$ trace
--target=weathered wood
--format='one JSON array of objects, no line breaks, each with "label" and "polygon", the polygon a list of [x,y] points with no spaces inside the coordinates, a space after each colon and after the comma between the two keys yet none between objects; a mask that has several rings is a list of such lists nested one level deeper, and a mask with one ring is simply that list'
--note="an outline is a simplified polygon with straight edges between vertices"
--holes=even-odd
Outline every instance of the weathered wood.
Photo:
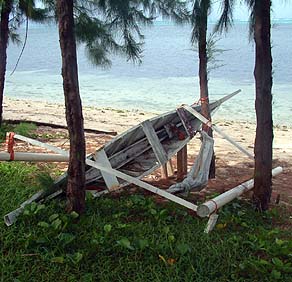
[{"label": "weathered wood", "polygon": [[204,231],[204,233],[208,233],[212,231],[216,225],[219,215],[215,213],[214,213],[212,214],[211,214],[207,223],[207,225]]},{"label": "weathered wood", "polygon": [[161,177],[164,179],[168,179],[168,175],[169,177],[168,173],[167,164],[165,164],[161,166]]},{"label": "weathered wood", "polygon": [[[109,141],[104,147],[105,151],[108,156],[113,168],[120,168],[132,171],[133,166],[139,166],[146,158],[152,163],[152,167],[148,169],[141,166],[140,171],[140,175],[144,176],[152,172],[160,166],[160,163],[156,163],[156,156],[151,154],[151,148],[143,130],[141,130],[141,125],[137,125]],[[169,131],[167,134],[167,125],[174,125],[174,123],[179,130],[185,132],[185,130],[177,113],[175,110],[174,110],[152,118],[150,121],[155,129],[156,133],[159,137],[160,142],[164,141],[163,146],[167,153],[168,159],[178,152],[190,139],[189,135],[185,140],[177,140],[176,134],[173,134],[171,140],[169,136]],[[87,184],[92,184],[102,177],[100,171],[94,168],[89,168],[86,173]],[[210,108],[212,111],[221,104],[241,91],[237,91],[222,98],[217,101],[210,104]],[[200,125],[200,121],[186,111],[187,117],[194,128],[198,129]],[[199,110],[200,106],[195,106],[195,109]]]},{"label": "weathered wood", "polygon": [[144,132],[148,140],[151,145],[157,159],[161,165],[163,165],[167,162],[168,158],[167,159],[167,154],[164,149],[150,121],[148,120],[147,120],[141,123]]},{"label": "weathered wood", "polygon": [[26,205],[31,204],[31,203],[36,201],[41,198],[45,195],[45,192],[42,190],[35,194],[30,198],[21,204],[20,207],[13,211],[9,213],[4,216],[4,221],[7,226],[11,226],[16,220],[19,215],[23,212]]},{"label": "weathered wood", "polygon": [[187,173],[187,145],[185,145],[177,154],[177,179],[180,181],[184,178]]},{"label": "weathered wood", "polygon": [[[33,195],[27,200],[21,204],[18,208],[4,216],[4,221],[7,226],[11,226],[17,219],[17,218],[24,210],[25,206],[32,203],[33,202],[40,202],[46,199],[46,200],[51,199],[63,193],[63,190],[59,188],[59,184],[54,187],[57,188],[51,191],[43,190],[39,191]],[[67,179],[66,178],[66,174],[64,174],[58,178],[55,182],[55,184],[57,184],[62,182]]]},{"label": "weathered wood", "polygon": [[60,154],[69,158],[69,152],[65,151],[67,155],[64,154],[64,150],[61,149],[52,145],[47,144],[34,139],[17,134],[15,134],[14,137],[16,139],[18,139],[26,142],[30,144],[44,148],[56,153]]},{"label": "weathered wood", "polygon": [[[107,173],[103,171],[101,171],[102,176],[105,182],[108,189],[108,190],[112,191],[117,189],[119,187],[119,183],[117,178],[112,174]],[[102,149],[98,151],[97,150],[95,157],[95,161],[96,163],[101,165],[104,167],[112,168],[111,164],[104,150]]]},{"label": "weathered wood", "polygon": [[167,166],[168,176],[173,176],[174,174],[174,170],[172,162],[172,159],[171,159],[167,162]]},{"label": "weathered wood", "polygon": [[[109,157],[110,162],[113,168],[120,168],[134,160],[138,157],[146,152],[151,149],[151,146],[146,138],[142,139],[137,142],[132,144],[123,150],[118,152],[115,154]],[[95,169],[96,168],[92,168],[87,171],[86,177],[87,181],[97,179],[101,177],[101,175],[100,171]],[[168,135],[161,134],[160,141],[166,140],[167,136]],[[159,133],[164,133],[161,131],[159,131]]]},{"label": "weathered wood", "polygon": [[192,137],[194,134],[195,133],[193,128],[191,124],[188,119],[187,119],[183,108],[179,108],[175,111],[177,111],[177,115],[178,115],[185,130],[185,131],[188,135],[188,136]]},{"label": "weathered wood", "polygon": [[162,166],[161,167],[161,174],[163,179],[167,179],[171,176],[173,176],[174,172],[172,163],[171,158],[170,160],[166,162],[167,163]]}]

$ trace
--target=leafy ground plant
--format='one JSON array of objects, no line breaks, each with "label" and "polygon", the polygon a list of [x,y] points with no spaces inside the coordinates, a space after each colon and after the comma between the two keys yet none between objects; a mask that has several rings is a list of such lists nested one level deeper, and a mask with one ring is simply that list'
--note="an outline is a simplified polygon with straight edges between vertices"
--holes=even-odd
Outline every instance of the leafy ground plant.
[{"label": "leafy ground plant", "polygon": [[[203,233],[206,221],[198,218],[174,204],[157,204],[151,196],[131,195],[126,193],[113,197],[109,196],[98,199],[87,198],[87,210],[85,215],[79,218],[77,213],[68,214],[64,213],[65,201],[60,199],[43,204],[32,204],[26,207],[25,211],[16,224],[8,228],[1,221],[0,225],[1,251],[0,265],[1,281],[207,281],[292,281],[291,264],[292,255],[290,211],[278,208],[261,215],[254,212],[252,206],[245,202],[234,202],[223,209],[220,214],[220,219],[214,232],[208,235]],[[40,188],[37,179],[38,167],[22,164],[0,163],[1,216],[15,208],[30,195]],[[278,227],[286,223],[284,231]]]}]

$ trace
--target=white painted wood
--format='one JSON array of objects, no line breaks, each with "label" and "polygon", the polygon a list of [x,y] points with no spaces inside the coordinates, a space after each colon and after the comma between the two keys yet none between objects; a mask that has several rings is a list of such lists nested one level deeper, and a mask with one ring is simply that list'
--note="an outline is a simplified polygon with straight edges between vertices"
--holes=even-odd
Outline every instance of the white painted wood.
[{"label": "white painted wood", "polygon": [[[109,174],[111,174],[128,182],[136,185],[147,190],[163,197],[195,211],[197,210],[197,205],[195,205],[187,201],[169,193],[156,187],[149,184],[138,179],[125,174],[117,170],[110,168],[103,167],[103,166],[91,160],[87,159],[85,160],[86,164],[90,166],[94,167],[100,170]],[[58,153],[64,156],[68,156],[68,152],[54,146],[50,145],[19,135],[18,134],[16,138],[27,142],[31,144],[39,146],[44,148],[48,148],[54,152]]]},{"label": "white painted wood", "polygon": [[[15,152],[14,155],[14,161],[18,161],[35,162],[68,162],[69,158],[68,157],[57,154],[36,153],[19,152]],[[4,152],[0,152],[0,161],[10,161],[10,153]]]},{"label": "white painted wood", "polygon": [[[60,189],[50,194],[46,191],[43,190],[39,191],[33,195],[27,200],[20,205],[20,207],[9,213],[4,216],[4,221],[7,226],[11,226],[12,224],[16,222],[17,218],[24,210],[25,206],[32,203],[33,202],[41,202],[45,197],[46,199],[47,200],[52,199],[57,196],[63,193],[63,189]],[[55,182],[55,184],[62,182],[66,178],[67,174],[62,174]]]},{"label": "white painted wood", "polygon": [[[140,133],[142,139],[133,142],[132,140],[136,133],[135,133],[133,137],[133,132],[137,132],[142,127],[139,125],[137,125],[128,130],[115,138],[114,138],[108,143],[104,147],[105,151],[108,155],[108,157],[113,168],[120,168],[130,162],[134,160],[138,163],[137,159],[150,149],[149,143],[145,137],[143,139],[143,133],[144,132]],[[100,171],[94,168],[89,168],[86,173],[86,179],[87,183],[90,183],[101,178],[101,174]],[[221,105],[225,101],[229,99],[241,91],[240,90],[228,95],[211,104],[212,109]],[[161,120],[168,119],[168,116],[177,116],[177,113],[173,110],[173,111],[158,116],[149,120],[152,122],[156,122],[157,120]],[[127,146],[119,151],[111,155],[107,151],[112,151],[112,147],[115,143],[119,143],[123,143],[127,142]],[[167,138],[168,136],[165,128],[161,129],[155,132],[159,136],[160,142],[161,142]],[[169,150],[167,144],[165,144],[164,147],[167,154],[168,160],[173,156],[174,152],[171,148]],[[179,127],[183,125],[180,122],[179,117],[177,117],[177,126]],[[160,166],[154,163],[153,164],[153,171]],[[174,122],[172,120],[168,120],[166,124]],[[145,175],[145,171],[141,171],[141,175]],[[150,169],[146,171],[149,173]],[[188,137],[187,142],[190,138]]]},{"label": "white painted wood", "polygon": [[[111,191],[118,189],[119,185],[118,179],[112,174],[110,174],[101,170],[101,173],[104,180],[108,189]],[[95,162],[98,164],[102,165],[103,167],[112,168],[111,164],[103,148],[102,150],[96,151]]]},{"label": "white painted wood", "polygon": [[190,133],[186,123],[185,122],[185,121],[180,111],[180,108],[179,108],[176,110],[177,114],[178,115],[185,130],[185,131],[188,135],[189,137],[190,135]]},{"label": "white painted wood", "polygon": [[238,90],[232,93],[227,95],[220,99],[214,102],[214,106],[217,107],[221,105],[223,103],[236,95],[241,92],[241,89],[238,89]]},{"label": "white painted wood", "polygon": [[120,178],[130,183],[132,183],[138,186],[147,190],[163,197],[177,203],[190,209],[195,211],[197,210],[197,206],[187,201],[169,193],[154,186],[142,181],[138,179],[125,174],[117,170],[108,168],[105,168],[98,164],[90,160],[86,160],[86,164],[92,166],[96,168],[112,174],[119,178]]},{"label": "white painted wood", "polygon": [[42,190],[35,194],[30,198],[21,204],[20,207],[13,211],[9,213],[4,216],[4,221],[7,226],[11,226],[17,219],[18,216],[23,212],[26,205],[30,204],[35,201],[41,198],[46,193]]},{"label": "white painted wood", "polygon": [[144,132],[148,140],[151,145],[157,159],[161,165],[164,165],[167,161],[167,155],[153,127],[151,122],[148,120],[145,121],[141,123]]},{"label": "white painted wood", "polygon": [[[208,216],[223,206],[244,193],[252,189],[254,185],[254,179],[251,179],[247,181],[224,193],[210,200],[199,206],[198,205],[197,213],[200,217],[204,217]],[[272,176],[275,176],[279,174],[283,171],[283,167],[277,167],[272,170]]]},{"label": "white painted wood", "polygon": [[189,106],[187,105],[183,105],[183,109],[184,108],[200,120],[209,127],[213,129],[215,131],[219,133],[222,137],[228,141],[238,149],[249,157],[249,158],[254,159],[254,156],[236,142],[226,134],[220,129],[216,126],[211,123],[211,122],[198,112]]},{"label": "white painted wood", "polygon": [[51,151],[59,154],[69,158],[69,152],[63,150],[59,148],[52,145],[47,144],[36,140],[31,138],[26,137],[21,135],[15,134],[14,137],[16,139],[24,141],[33,145],[34,145],[47,149]]}]

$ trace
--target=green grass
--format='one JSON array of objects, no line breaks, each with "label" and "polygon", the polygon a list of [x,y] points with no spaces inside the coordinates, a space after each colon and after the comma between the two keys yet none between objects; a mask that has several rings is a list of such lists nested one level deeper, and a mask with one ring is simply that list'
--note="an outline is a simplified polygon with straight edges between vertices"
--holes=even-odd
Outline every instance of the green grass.
[{"label": "green grass", "polygon": [[[117,197],[103,197],[99,199],[87,198],[87,213],[79,219],[75,213],[69,214],[64,213],[65,200],[54,200],[44,205],[33,204],[27,207],[24,213],[12,227],[6,227],[3,222],[0,223],[1,253],[0,261],[1,281],[205,281],[292,281],[292,249],[291,230],[284,231],[275,227],[289,220],[289,216],[282,210],[272,210],[262,215],[255,213],[249,204],[242,202],[233,202],[221,211],[217,228],[209,235],[203,233],[206,221],[195,217],[185,209],[173,204],[156,204],[150,196],[124,194]],[[22,164],[0,163],[0,213],[1,217],[16,207],[39,189],[37,179],[38,167]]]},{"label": "green grass", "polygon": [[34,131],[38,128],[37,127],[36,125],[31,123],[22,122],[16,125],[14,125],[5,123],[4,122],[0,128],[0,142],[6,141],[5,140],[7,131],[8,132],[14,132],[20,135],[26,136],[29,137],[35,137]]}]

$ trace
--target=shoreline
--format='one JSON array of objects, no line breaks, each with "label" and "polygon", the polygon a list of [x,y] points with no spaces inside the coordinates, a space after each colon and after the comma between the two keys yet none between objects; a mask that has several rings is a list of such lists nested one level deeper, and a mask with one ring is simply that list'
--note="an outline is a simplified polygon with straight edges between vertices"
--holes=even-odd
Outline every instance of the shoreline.
[{"label": "shoreline", "polygon": [[[19,120],[37,122],[39,121],[59,125],[66,126],[65,113],[65,107],[63,103],[41,100],[25,99],[13,98],[4,96],[3,107],[3,114],[4,120]],[[129,109],[109,107],[99,107],[89,106],[85,104],[83,106],[84,126],[91,124],[101,126],[101,128],[92,128],[94,129],[107,131],[116,131],[121,134],[120,130],[124,131],[125,129],[133,126],[146,119],[150,118],[168,111],[150,111],[138,109],[137,108]],[[223,117],[220,118],[220,113],[214,113],[214,124],[223,123],[229,123],[250,124],[255,125],[257,121],[246,119],[238,119]],[[292,129],[292,125],[286,124],[282,125],[274,123],[273,128],[283,130]],[[114,130],[111,125],[110,130],[109,129],[107,122],[118,127],[118,129]],[[110,114],[112,118],[107,120],[106,114]],[[50,111],[54,109],[55,113],[47,113],[46,110]],[[125,117],[133,118],[133,122],[130,121]],[[119,123],[114,122],[115,119],[120,119]],[[123,125],[121,121],[125,121],[127,125]],[[96,116],[96,114],[103,114],[100,116]]]},{"label": "shoreline", "polygon": [[[158,114],[137,110],[123,110],[111,108],[105,108],[87,107],[83,107],[84,127],[88,129],[93,129],[98,131],[111,132],[116,132],[119,134],[147,119],[154,117]],[[3,120],[13,120],[34,121],[54,124],[57,125],[66,126],[65,113],[65,109],[64,105],[41,101],[13,99],[4,96],[3,111]],[[253,148],[254,140],[255,136],[256,124],[249,121],[240,121],[224,119],[219,119],[215,117],[214,121],[222,130],[236,141],[248,148]],[[275,157],[290,159],[292,155],[292,146],[291,142],[292,128],[288,126],[284,125],[282,126],[274,126],[274,142],[273,146],[276,151],[275,152],[279,151],[280,155]],[[215,132],[216,144],[230,145]]]},{"label": "shoreline", "polygon": [[[33,121],[49,123],[57,125],[66,126],[65,111],[65,106],[62,104],[43,101],[16,99],[4,97],[3,108],[3,120],[14,120]],[[102,108],[83,106],[84,127],[104,131],[108,131],[110,132],[115,131],[119,134],[131,127],[158,114],[159,113],[153,113],[137,110],[128,110],[116,109],[108,107]]]}]

